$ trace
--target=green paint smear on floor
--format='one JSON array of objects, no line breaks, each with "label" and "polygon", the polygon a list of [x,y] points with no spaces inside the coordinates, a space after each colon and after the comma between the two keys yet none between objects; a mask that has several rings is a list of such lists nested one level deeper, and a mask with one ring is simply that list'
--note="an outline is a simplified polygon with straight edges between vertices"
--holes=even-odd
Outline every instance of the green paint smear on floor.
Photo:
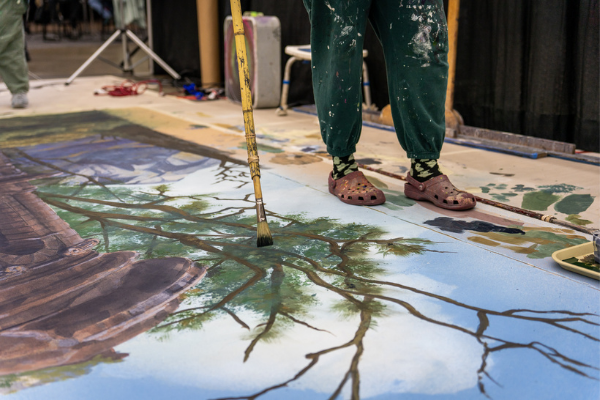
[{"label": "green paint smear on floor", "polygon": [[535,191],[536,189],[529,187],[527,187],[521,184],[516,185],[510,189],[516,192],[526,192]]},{"label": "green paint smear on floor", "polygon": [[566,235],[547,231],[537,230],[532,230],[522,234],[512,234],[500,232],[477,233],[478,236],[468,237],[470,241],[491,246],[501,246],[520,254],[526,254],[527,258],[538,259],[549,257],[556,251],[576,245],[582,244],[587,242],[586,238],[576,235]]},{"label": "green paint smear on floor", "polygon": [[574,224],[582,226],[591,224],[593,222],[592,221],[581,219],[580,215],[576,214],[571,214],[573,215],[569,215],[565,220]]},{"label": "green paint smear on floor", "polygon": [[408,198],[404,195],[403,191],[389,189],[389,186],[387,184],[375,177],[370,175],[365,175],[370,182],[379,189],[383,191],[386,197],[386,202],[382,205],[389,209],[394,211],[404,209],[402,208],[413,206],[416,202]]},{"label": "green paint smear on floor", "polygon": [[550,232],[538,231],[531,231],[526,233],[525,237],[533,239],[533,238],[546,239],[552,243],[537,244],[539,245],[535,248],[535,252],[527,255],[528,258],[537,259],[551,257],[554,252],[569,247],[585,243],[587,243],[586,239],[569,238],[564,235],[562,235]]},{"label": "green paint smear on floor", "polygon": [[374,185],[376,187],[381,190],[388,189],[388,185],[379,179],[373,176],[365,174],[365,177],[366,175],[368,181]]},{"label": "green paint smear on floor", "polygon": [[515,193],[509,192],[505,193],[497,194],[491,194],[491,197],[495,200],[499,202],[508,202],[510,197],[512,197],[519,196]]},{"label": "green paint smear on floor", "polygon": [[585,211],[591,206],[594,201],[594,197],[589,194],[572,194],[562,199],[559,203],[557,203],[554,207],[556,211],[567,214],[580,214]]},{"label": "green paint smear on floor", "polygon": [[[560,196],[558,196],[546,191],[538,191],[532,192],[525,193],[523,197],[523,201],[521,207],[528,210],[542,211],[546,211],[548,207],[560,199]],[[576,214],[576,212],[572,213],[567,214]]]},{"label": "green paint smear on floor", "polygon": [[554,193],[570,193],[578,189],[583,189],[583,188],[572,185],[566,184],[559,184],[555,185],[548,185],[538,186],[539,189],[547,192]]},{"label": "green paint smear on floor", "polygon": [[[262,151],[270,153],[281,153],[285,152],[282,149],[262,144],[258,144],[257,147],[259,151]],[[246,149],[247,151],[247,143],[244,142],[240,144],[239,148],[242,149]]]},{"label": "green paint smear on floor", "polygon": [[416,202],[406,197],[401,191],[389,190],[383,190],[386,197],[386,203],[383,204],[390,209],[395,210],[398,208],[393,205],[401,207],[410,207],[417,203]]}]

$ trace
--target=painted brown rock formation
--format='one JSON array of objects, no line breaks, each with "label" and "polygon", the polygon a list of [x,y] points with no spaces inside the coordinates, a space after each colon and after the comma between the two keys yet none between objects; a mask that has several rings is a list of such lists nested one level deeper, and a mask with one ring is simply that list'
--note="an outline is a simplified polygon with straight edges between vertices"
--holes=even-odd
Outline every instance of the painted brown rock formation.
[{"label": "painted brown rock formation", "polygon": [[100,254],[92,249],[100,242],[94,239],[84,240],[46,204],[34,194],[35,187],[27,181],[33,178],[11,165],[7,158],[0,153],[0,376],[87,361],[100,354],[114,354],[113,347],[155,326],[177,308],[181,294],[200,280],[206,271],[186,258],[171,258],[136,261],[138,253],[130,251]]}]

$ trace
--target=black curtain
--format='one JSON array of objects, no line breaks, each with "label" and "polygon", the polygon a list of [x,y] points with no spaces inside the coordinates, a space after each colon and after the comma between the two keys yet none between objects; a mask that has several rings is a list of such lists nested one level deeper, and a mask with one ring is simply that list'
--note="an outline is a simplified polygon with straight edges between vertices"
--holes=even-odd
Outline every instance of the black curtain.
[{"label": "black curtain", "polygon": [[[196,0],[179,0],[175,1],[151,0],[152,14],[152,26],[154,51],[177,72],[184,77],[196,82],[200,83],[200,60]],[[229,1],[220,0],[219,5],[219,14],[220,26],[222,27],[226,15],[229,15]],[[223,61],[224,53],[224,41],[222,28],[219,35],[215,40],[219,40],[220,58]],[[154,63],[154,74],[161,74],[167,74],[158,64]]]},{"label": "black curtain", "polygon": [[[469,125],[574,143],[580,148],[591,151],[600,151],[599,56],[599,20],[598,0],[462,0],[460,9],[455,106]],[[157,53],[179,71],[186,71],[185,75],[199,78],[199,59],[195,0],[181,0],[174,2],[152,0],[153,8],[154,40]],[[279,17],[282,28],[282,70],[288,58],[283,52],[286,45],[309,44],[310,28],[308,17],[301,0],[242,0],[243,11],[256,11]],[[369,52],[366,62],[369,68],[373,101],[380,109],[389,103],[383,51],[370,25],[365,36],[365,47]],[[290,105],[314,103],[309,64],[296,63],[293,69],[289,98]],[[226,15],[230,15],[229,0],[220,0],[221,27]],[[223,35],[221,30],[219,41],[223,50]]]},{"label": "black curtain", "polygon": [[598,0],[461,0],[457,69],[454,107],[463,115],[466,124],[481,127],[573,143],[578,147],[590,151],[600,151],[599,54]]},{"label": "black curtain", "polygon": [[[185,77],[200,77],[199,43],[196,10],[196,0],[163,1],[159,0],[151,0],[152,12],[152,27],[154,51],[159,56],[170,66],[181,75]],[[154,63],[154,74],[167,74],[158,64]]]}]

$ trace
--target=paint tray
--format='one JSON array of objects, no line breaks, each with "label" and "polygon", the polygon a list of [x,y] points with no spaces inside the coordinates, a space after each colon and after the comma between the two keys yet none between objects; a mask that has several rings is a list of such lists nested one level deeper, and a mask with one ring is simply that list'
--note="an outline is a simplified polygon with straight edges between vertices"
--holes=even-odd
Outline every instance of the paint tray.
[{"label": "paint tray", "polygon": [[598,269],[594,270],[594,266],[596,268],[600,267],[600,264],[595,263],[593,257],[594,248],[592,242],[582,244],[557,251],[552,254],[552,258],[563,268],[570,271],[596,279],[600,281],[600,273]]}]

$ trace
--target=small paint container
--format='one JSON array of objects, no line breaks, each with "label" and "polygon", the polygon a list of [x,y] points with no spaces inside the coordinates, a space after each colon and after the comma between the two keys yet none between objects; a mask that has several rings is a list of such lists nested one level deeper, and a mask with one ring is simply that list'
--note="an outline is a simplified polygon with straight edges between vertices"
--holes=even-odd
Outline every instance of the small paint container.
[{"label": "small paint container", "polygon": [[594,257],[594,259],[596,263],[600,263],[600,230],[599,230],[592,233],[593,237]]}]

